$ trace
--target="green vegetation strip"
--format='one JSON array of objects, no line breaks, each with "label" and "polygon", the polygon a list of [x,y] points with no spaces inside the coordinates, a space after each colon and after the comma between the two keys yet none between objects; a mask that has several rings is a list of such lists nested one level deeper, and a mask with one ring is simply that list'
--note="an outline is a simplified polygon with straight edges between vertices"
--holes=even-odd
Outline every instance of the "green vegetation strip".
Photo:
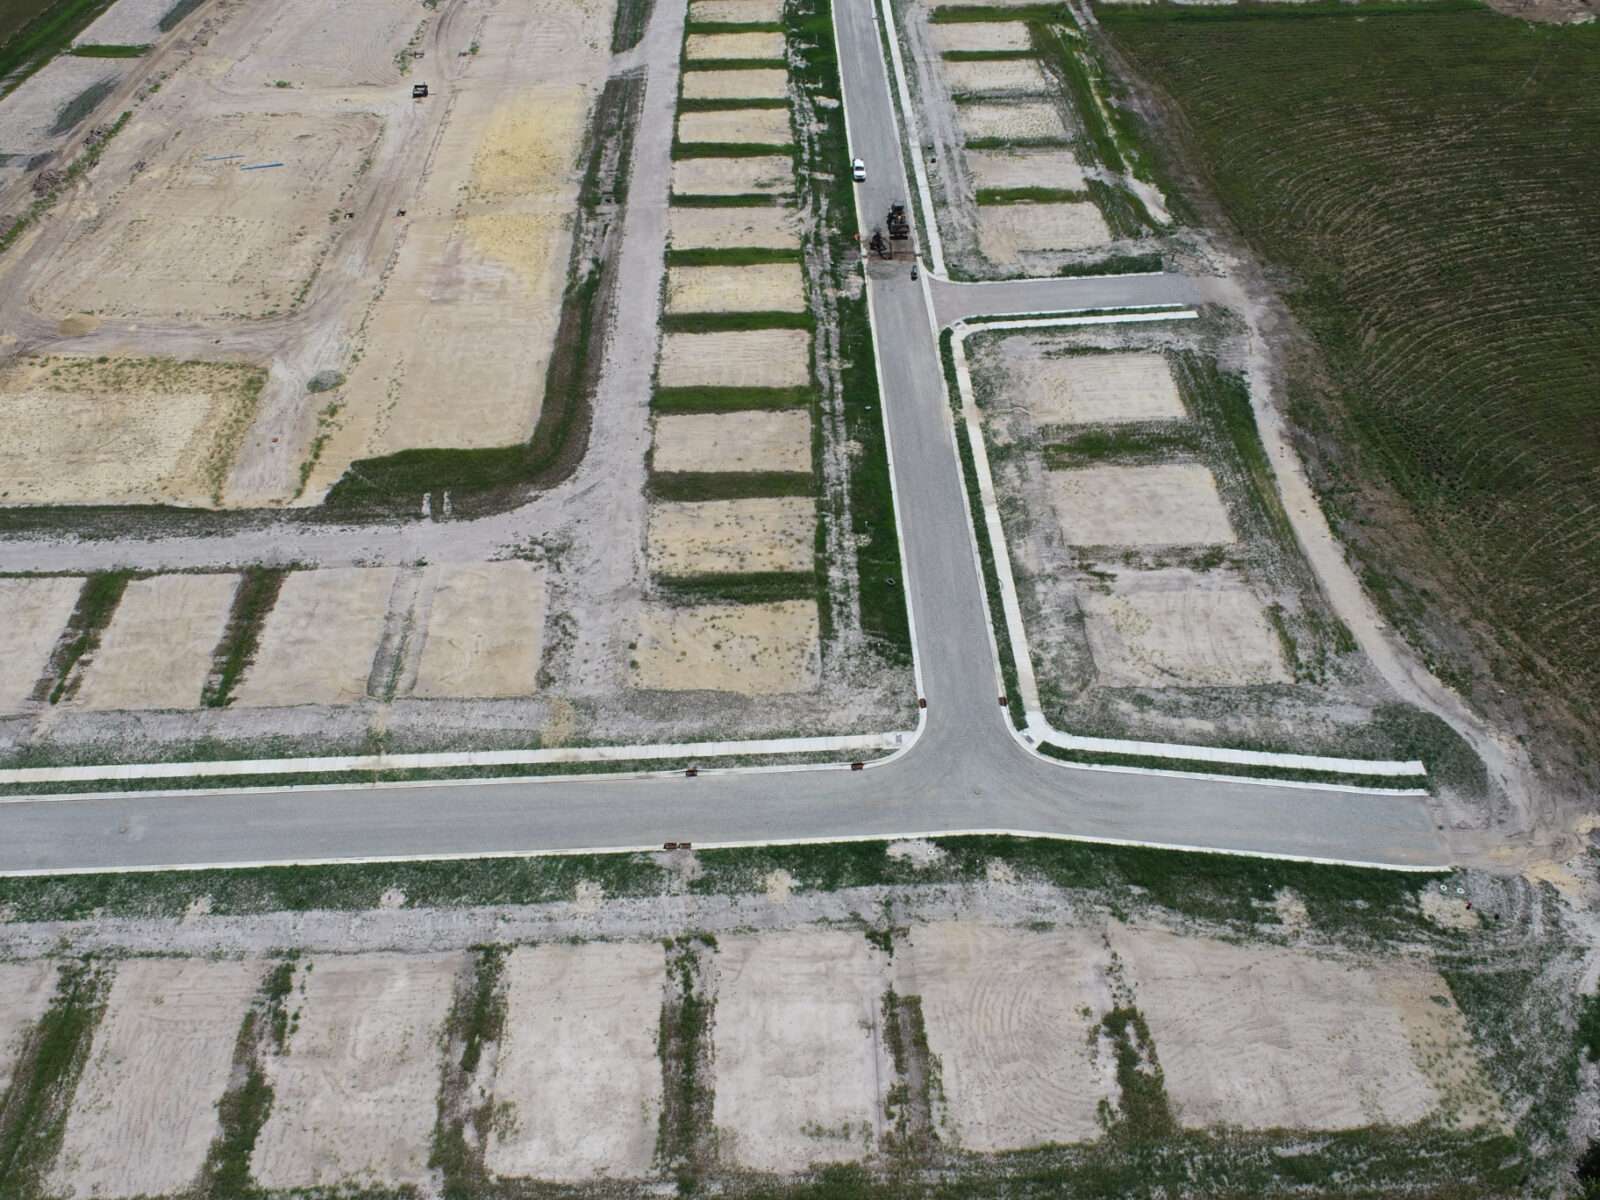
[{"label": "green vegetation strip", "polygon": [[173,29],[186,17],[198,8],[206,0],[177,0],[161,19],[158,24],[159,31],[165,33]]},{"label": "green vegetation strip", "polygon": [[1038,747],[1043,755],[1066,762],[1087,765],[1101,765],[1231,776],[1243,778],[1352,787],[1388,789],[1427,789],[1429,781],[1426,775],[1368,775],[1331,771],[1321,771],[1180,758],[1081,751],[1046,742]]},{"label": "green vegetation strip", "polygon": [[427,1165],[443,1176],[442,1195],[450,1200],[469,1200],[500,1195],[485,1166],[485,1153],[493,1127],[494,1099],[472,1087],[485,1052],[491,1050],[504,1036],[507,1012],[503,973],[508,947],[488,946],[475,949],[471,967],[457,993],[442,1035],[449,1054],[437,1098],[437,1117]]},{"label": "green vegetation strip", "polygon": [[726,142],[692,143],[674,141],[670,154],[674,160],[714,158],[766,157],[771,156],[790,157],[794,150],[793,144]]},{"label": "green vegetation strip", "polygon": [[112,0],[56,0],[0,45],[0,98],[6,96],[58,54],[67,50],[75,37],[85,29],[109,6]]},{"label": "green vegetation strip", "polygon": [[1079,39],[1069,36],[1058,26],[1036,24],[1029,27],[1036,51],[1043,61],[1050,65],[1063,82],[1095,158],[1109,170],[1121,173],[1126,166],[1116,139],[1097,100],[1096,88]]},{"label": "green vegetation strip", "polygon": [[715,1001],[706,984],[700,955],[716,947],[715,937],[708,934],[667,939],[668,994],[659,1017],[657,1048],[662,1074],[662,1100],[655,1153],[656,1167],[675,1176],[680,1196],[697,1192],[699,1178],[711,1164],[713,1150],[714,1079],[711,1036]]},{"label": "green vegetation strip", "polygon": [[1154,223],[1142,201],[1123,185],[1090,179],[1085,184],[1092,199],[1099,207],[1114,238],[1135,238],[1143,235],[1153,227]]},{"label": "green vegetation strip", "polygon": [[776,410],[808,406],[815,398],[810,388],[679,387],[657,389],[652,399],[652,410],[662,413],[706,413],[757,410]]},{"label": "green vegetation strip", "polygon": [[1024,187],[1020,188],[978,188],[975,193],[976,202],[981,205],[1003,205],[1037,203],[1078,203],[1090,201],[1088,191],[1046,187]]},{"label": "green vegetation strip", "polygon": [[10,248],[25,230],[51,209],[61,196],[98,162],[110,142],[125,126],[131,117],[131,112],[124,112],[103,135],[87,146],[69,166],[59,181],[44,194],[36,198],[24,213],[11,219],[9,227],[0,224],[0,254]]},{"label": "green vegetation strip", "polygon": [[718,59],[702,58],[686,60],[683,64],[682,70],[686,72],[698,71],[763,70],[787,70],[788,64],[783,58],[746,58]]},{"label": "green vegetation strip", "polygon": [[802,260],[798,249],[739,247],[709,247],[667,251],[666,260],[668,266],[741,266],[780,263],[798,263]]},{"label": "green vegetation strip", "polygon": [[93,574],[86,579],[67,627],[51,659],[46,676],[35,693],[35,699],[47,699],[50,704],[57,704],[68,691],[74,665],[97,646],[101,635],[111,618],[132,575],[129,570]]},{"label": "green vegetation strip", "polygon": [[245,571],[235,594],[223,636],[214,655],[214,669],[202,696],[202,707],[224,707],[230,703],[234,687],[246,668],[253,662],[265,618],[274,605],[288,570],[253,567]]},{"label": "green vegetation strip", "polygon": [[812,496],[815,491],[815,480],[810,472],[768,472],[685,472],[651,473],[648,486],[652,497],[657,500],[695,502],[744,498]]},{"label": "green vegetation strip", "polygon": [[687,99],[680,97],[678,104],[678,112],[727,111],[749,109],[784,109],[788,107],[787,99],[770,97],[752,98],[701,98]]},{"label": "green vegetation strip", "polygon": [[656,587],[670,600],[693,604],[721,602],[747,604],[816,599],[819,582],[818,576],[812,572],[760,572],[736,575],[708,574],[688,576],[658,576],[655,581]]},{"label": "green vegetation strip", "polygon": [[721,312],[669,314],[662,317],[661,326],[665,333],[707,333],[749,331],[767,329],[813,329],[815,322],[811,312],[766,311],[762,312]]},{"label": "green vegetation strip", "polygon": [[715,22],[690,20],[685,27],[685,32],[690,35],[705,34],[772,32],[783,32],[784,26],[777,22]]},{"label": "green vegetation strip", "polygon": [[941,57],[948,62],[971,62],[1032,60],[1035,56],[1031,50],[972,50],[970,51],[945,51]]},{"label": "green vegetation strip", "polygon": [[935,7],[930,18],[932,24],[1011,22],[1060,22],[1073,20],[1065,4],[1040,4],[1011,6],[955,5]]},{"label": "green vegetation strip", "polygon": [[674,193],[670,198],[670,205],[681,207],[734,207],[777,206],[787,204],[788,196],[763,193],[750,193],[715,195],[690,195]]},{"label": "green vegetation strip", "polygon": [[619,0],[614,17],[611,47],[612,55],[624,53],[638,44],[648,23],[653,10],[654,0]]},{"label": "green vegetation strip", "polygon": [[262,1067],[265,1054],[281,1054],[286,1046],[290,1021],[287,1004],[293,983],[295,965],[292,957],[276,964],[264,979],[260,991],[242,1021],[235,1043],[232,1078],[217,1106],[219,1128],[208,1151],[198,1187],[199,1200],[230,1200],[251,1194],[251,1155],[272,1108],[274,1093]]},{"label": "green vegetation strip", "polygon": [[1162,272],[1166,266],[1159,252],[1129,255],[1117,255],[1087,263],[1070,265],[1063,268],[1057,273],[1059,277],[1075,277]]},{"label": "green vegetation strip", "polygon": [[1195,455],[1200,449],[1199,439],[1192,429],[1169,422],[1089,429],[1065,440],[1043,444],[1041,451],[1046,467],[1053,470],[1067,469],[1105,462],[1133,463],[1164,460],[1178,455]]},{"label": "green vegetation strip", "polygon": [[992,150],[1007,151],[1017,149],[1044,148],[1060,148],[1070,146],[1066,138],[1051,136],[1040,136],[1038,137],[984,137],[968,139],[965,146],[970,150]]},{"label": "green vegetation strip", "polygon": [[73,56],[99,58],[135,58],[143,56],[151,49],[151,43],[131,45],[101,44],[80,44],[73,47],[70,52]]}]

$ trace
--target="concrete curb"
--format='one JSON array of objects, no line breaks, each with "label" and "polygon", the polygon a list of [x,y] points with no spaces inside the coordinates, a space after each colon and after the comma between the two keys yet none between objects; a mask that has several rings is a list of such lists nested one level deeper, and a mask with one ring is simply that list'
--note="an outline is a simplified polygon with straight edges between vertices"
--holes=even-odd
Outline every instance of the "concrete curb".
[{"label": "concrete curb", "polygon": [[946,271],[942,242],[922,155],[920,137],[910,96],[897,29],[892,12],[892,0],[882,0],[878,5],[894,71],[901,115],[905,125],[900,138],[904,145],[909,134],[909,154],[915,175],[923,224],[934,271],[942,277]]}]

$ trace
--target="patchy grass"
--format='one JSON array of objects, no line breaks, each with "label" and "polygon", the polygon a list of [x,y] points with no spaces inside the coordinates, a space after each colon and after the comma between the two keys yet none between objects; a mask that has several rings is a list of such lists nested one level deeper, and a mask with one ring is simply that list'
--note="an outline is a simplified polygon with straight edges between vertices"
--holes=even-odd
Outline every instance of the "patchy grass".
[{"label": "patchy grass", "polygon": [[1039,748],[1042,754],[1061,761],[1080,764],[1122,766],[1146,770],[1164,770],[1253,779],[1328,785],[1332,787],[1356,787],[1390,789],[1426,788],[1429,781],[1425,775],[1370,775],[1274,767],[1203,760],[1073,750],[1050,743],[1042,743]]},{"label": "patchy grass", "polygon": [[55,205],[59,198],[99,161],[110,142],[125,126],[131,117],[131,112],[123,112],[115,122],[100,136],[91,135],[92,140],[86,143],[85,148],[68,167],[59,181],[45,193],[37,197],[23,213],[12,218],[8,227],[0,227],[0,255],[15,244],[25,230],[36,222]]},{"label": "patchy grass", "polygon": [[778,22],[715,22],[690,20],[686,23],[685,32],[690,35],[703,34],[769,32],[784,32],[784,26]]},{"label": "patchy grass", "polygon": [[684,98],[680,96],[677,106],[678,112],[728,111],[750,109],[787,109],[788,103],[787,99],[769,97],[763,98]]},{"label": "patchy grass", "polygon": [[668,266],[740,266],[779,263],[800,263],[800,251],[792,249],[744,247],[709,247],[667,251],[666,260]]},{"label": "patchy grass", "polygon": [[657,576],[654,585],[668,600],[691,604],[716,603],[734,603],[747,604],[816,599],[820,579],[815,572],[758,572],[743,574],[709,574],[685,576]]},{"label": "patchy grass", "polygon": [[1046,187],[1024,187],[1020,188],[978,188],[975,193],[976,202],[981,205],[1001,205],[1043,203],[1087,202],[1090,198],[1088,191]]},{"label": "patchy grass", "polygon": [[690,936],[667,940],[667,990],[659,1020],[657,1046],[662,1072],[663,1096],[655,1155],[658,1169],[675,1176],[681,1194],[692,1193],[713,1159],[712,1117],[714,1106],[711,1033],[714,1017],[714,999],[706,987],[702,956],[714,952],[715,940]]},{"label": "patchy grass", "polygon": [[687,60],[683,63],[682,70],[686,72],[692,71],[765,70],[787,70],[789,65],[784,58],[744,58],[722,59],[704,58]]},{"label": "patchy grass", "polygon": [[109,7],[112,0],[56,0],[43,8],[16,32],[0,40],[0,98],[8,95],[55,56],[69,48],[73,39]]},{"label": "patchy grass", "polygon": [[808,406],[814,401],[814,394],[810,388],[677,387],[657,389],[652,398],[652,409],[662,413],[696,413],[786,409]]},{"label": "patchy grass", "polygon": [[35,693],[36,699],[47,699],[50,704],[57,704],[68,694],[74,668],[81,659],[95,649],[118,604],[133,573],[125,570],[93,574],[86,579],[71,618],[51,659],[45,678]]},{"label": "patchy grass", "polygon": [[946,51],[941,56],[944,61],[953,62],[964,62],[1030,60],[1035,58],[1034,52],[1027,50],[972,50],[968,51]]},{"label": "patchy grass", "polygon": [[1040,4],[1027,6],[946,5],[934,8],[930,18],[932,24],[1011,22],[1054,22],[1071,21],[1071,16],[1065,4]]},{"label": "patchy grass", "polygon": [[223,636],[213,656],[213,670],[202,694],[202,707],[225,707],[231,702],[233,690],[245,670],[254,660],[262,627],[280,592],[287,570],[252,567],[246,569],[235,594]]},{"label": "patchy grass", "polygon": [[815,479],[810,472],[766,472],[685,472],[651,473],[648,484],[651,496],[657,500],[698,502],[746,498],[811,496],[816,491]]},{"label": "patchy grass", "polygon": [[782,157],[792,155],[794,147],[791,143],[719,142],[695,143],[675,140],[670,151],[672,159],[763,157],[773,156]]},{"label": "patchy grass", "polygon": [[664,314],[660,320],[663,332],[702,333],[748,331],[766,329],[797,329],[814,330],[815,318],[809,310],[797,312],[782,311],[722,312]]},{"label": "patchy grass", "polygon": [[60,109],[49,131],[50,136],[64,136],[74,129],[98,107],[100,103],[117,88],[118,79],[103,79],[87,87]]},{"label": "patchy grass", "polygon": [[484,1154],[493,1121],[494,1107],[492,1096],[475,1096],[471,1083],[486,1052],[491,1052],[503,1036],[508,1006],[502,981],[508,946],[479,947],[457,992],[443,1032],[447,1053],[437,1103],[437,1115],[428,1164],[443,1175],[442,1195],[449,1200],[467,1200],[496,1193],[484,1163]]},{"label": "patchy grass", "polygon": [[676,207],[740,207],[785,205],[787,200],[786,196],[763,193],[747,193],[712,195],[689,195],[673,193],[668,203]]},{"label": "patchy grass", "polygon": [[620,54],[630,50],[639,43],[648,24],[654,7],[654,0],[618,0],[613,25],[611,48],[612,54]]},{"label": "patchy grass", "polygon": [[158,29],[163,33],[168,32],[174,28],[186,17],[201,6],[206,0],[176,0],[172,7],[167,11],[158,24]]},{"label": "patchy grass", "polygon": [[80,44],[72,47],[70,52],[73,56],[99,58],[132,58],[143,57],[152,47],[151,43],[122,45],[114,44]]}]

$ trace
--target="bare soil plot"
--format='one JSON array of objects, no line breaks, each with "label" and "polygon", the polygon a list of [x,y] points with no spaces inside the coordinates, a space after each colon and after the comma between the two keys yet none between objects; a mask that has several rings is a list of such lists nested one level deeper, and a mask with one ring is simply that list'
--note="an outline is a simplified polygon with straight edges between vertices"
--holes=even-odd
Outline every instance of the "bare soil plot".
[{"label": "bare soil plot", "polygon": [[743,156],[681,159],[674,162],[672,170],[672,189],[675,194],[688,196],[761,194],[780,195],[792,192],[794,187],[793,162],[786,156]]},{"label": "bare soil plot", "polygon": [[[787,72],[779,69],[745,69],[722,71],[692,71],[684,73],[682,80],[682,98],[686,100],[769,99],[786,99],[788,94]],[[734,0],[743,5],[747,0]]]},{"label": "bare soil plot", "polygon": [[1431,969],[1402,964],[1373,968],[1278,947],[1245,947],[1204,938],[1140,929],[1115,929],[1111,945],[1125,962],[1137,1005],[1146,1016],[1176,1114],[1186,1127],[1227,1124],[1251,1128],[1341,1129],[1377,1123],[1404,1125],[1424,1119],[1439,1108],[1440,1095],[1417,1062],[1411,1034],[1391,997],[1389,979],[1411,974],[1417,987],[1445,999],[1434,1022],[1441,1038],[1456,1021],[1447,986]]},{"label": "bare soil plot", "polygon": [[1024,51],[1033,49],[1026,23],[1006,21],[1002,22],[961,22],[929,25],[929,31],[934,46],[941,53],[965,51]]},{"label": "bare soil plot", "polygon": [[770,145],[788,145],[792,140],[788,109],[776,108],[751,108],[684,112],[678,116],[678,141],[686,143],[758,143]]},{"label": "bare soil plot", "polygon": [[[298,303],[339,230],[327,217],[351,186],[381,131],[381,119],[367,113],[283,112],[216,114],[169,133],[150,153],[147,167],[99,206],[97,216],[78,225],[62,253],[59,266],[34,287],[31,300],[40,311],[63,315],[86,311],[110,317],[178,320],[227,316],[256,317],[287,311]],[[124,137],[151,136],[137,121]],[[246,169],[271,162],[282,166]]]},{"label": "bare soil plot", "polygon": [[1208,468],[1198,464],[1163,464],[1148,466],[1108,466],[1049,472],[1048,478],[1051,499],[1066,543],[1078,546],[1105,545],[1216,545],[1233,543],[1235,537],[1217,491],[1215,480]]},{"label": "bare soil plot", "polygon": [[1040,102],[979,103],[960,104],[958,113],[961,129],[968,140],[991,138],[1011,140],[1065,138],[1065,130],[1059,111],[1051,104]]},{"label": "bare soil plot", "polygon": [[118,83],[126,72],[125,64],[110,60],[59,55],[0,102],[0,154],[34,155],[52,149],[70,133],[70,129],[55,131],[66,107],[91,88],[105,89]]},{"label": "bare soil plot", "polygon": [[0,376],[0,504],[149,503],[210,506],[218,498],[255,410],[265,376],[260,369],[242,364],[181,362],[164,359],[108,359],[51,357],[17,359]]},{"label": "bare soil plot", "polygon": [[810,570],[814,561],[815,503],[811,497],[763,497],[720,501],[656,503],[651,507],[647,550],[651,571],[661,574],[686,575]]},{"label": "bare soil plot", "polygon": [[246,90],[282,79],[310,88],[395,84],[402,76],[397,58],[428,12],[413,0],[347,0],[331,5],[311,0],[289,0],[280,6],[281,14],[225,78],[229,89]]},{"label": "bare soil plot", "polygon": [[893,962],[897,992],[920,996],[930,1050],[939,1060],[949,1128],[957,1146],[986,1152],[1099,1138],[1098,1105],[1116,1098],[1114,1064],[1109,1055],[1094,1056],[1093,1035],[1101,1015],[1112,1007],[1107,953],[1097,929],[1077,928],[1037,934],[967,921],[914,926],[908,944],[897,944]]},{"label": "bare soil plot", "polygon": [[721,939],[717,962],[717,1004],[714,1032],[717,1073],[714,1112],[719,1151],[726,1160],[757,1169],[792,1173],[814,1163],[857,1160],[875,1148],[882,1119],[881,1082],[888,1074],[879,1036],[880,1004],[888,983],[884,957],[858,933],[805,931]]},{"label": "bare soil plot", "polygon": [[666,306],[668,313],[804,311],[806,304],[801,266],[797,263],[771,263],[740,266],[674,266],[669,268]]},{"label": "bare soil plot", "polygon": [[947,61],[942,64],[943,75],[950,92],[955,95],[968,94],[1014,93],[1037,94],[1046,92],[1050,86],[1039,66],[1033,60],[1020,59],[1014,60],[964,61]]},{"label": "bare soil plot", "polygon": [[239,577],[231,574],[163,575],[129,582],[83,676],[75,704],[88,709],[164,709],[197,707],[212,664],[212,655],[225,630]]},{"label": "bare soil plot", "polygon": [[1215,575],[1178,570],[1120,574],[1110,592],[1082,591],[1078,598],[1086,619],[1086,632],[1100,685],[1110,687],[1237,686],[1293,682],[1261,603],[1246,586]]},{"label": "bare soil plot", "polygon": [[1186,415],[1168,360],[1161,353],[1131,353],[1051,354],[1048,342],[1018,337],[1006,349],[1008,374],[1020,401],[1037,425],[1062,424],[1104,424],[1179,419]]},{"label": "bare soil plot", "polygon": [[349,703],[365,698],[396,575],[392,568],[344,568],[290,573],[283,584],[276,603],[265,622],[255,660],[237,689],[235,703],[241,707]]},{"label": "bare soil plot", "polygon": [[815,691],[819,684],[820,638],[816,604],[811,601],[785,601],[765,604],[647,607],[642,613],[636,645],[632,655],[635,684],[640,688],[683,691],[706,690],[762,695]]},{"label": "bare soil plot", "polygon": [[413,695],[428,697],[514,697],[534,694],[541,655],[546,607],[546,580],[542,568],[522,560],[430,568],[433,584],[425,634]]},{"label": "bare soil plot", "polygon": [[685,58],[689,60],[745,59],[781,59],[785,57],[784,35],[779,32],[751,32],[747,33],[691,34],[686,39]]},{"label": "bare soil plot", "polygon": [[715,208],[671,207],[669,219],[669,238],[672,249],[740,248],[798,249],[800,243],[797,222],[791,210],[775,205]]},{"label": "bare soil plot", "polygon": [[509,1019],[496,1066],[496,1121],[487,1144],[486,1163],[493,1174],[565,1181],[644,1176],[651,1170],[661,1108],[661,1069],[656,1046],[665,974],[665,955],[659,943],[522,946],[513,951],[505,967]]},{"label": "bare soil plot", "polygon": [[94,1035],[90,1056],[76,1090],[49,1191],[58,1197],[165,1195],[181,1191],[196,1180],[218,1126],[216,1107],[230,1079],[236,1034],[264,970],[258,961],[132,959],[119,964],[109,992],[106,1011]]},{"label": "bare soil plot", "polygon": [[450,1007],[460,959],[452,955],[368,954],[350,958],[322,957],[300,967],[291,1004],[301,1014],[282,1056],[268,1055],[264,1066],[275,1095],[271,1113],[259,1136],[251,1163],[256,1182],[267,1189],[352,1186],[393,1187],[424,1184],[440,1079],[440,1035]]},{"label": "bare soil plot", "polygon": [[811,344],[809,331],[800,329],[763,329],[709,333],[667,333],[663,339],[658,374],[658,386],[793,387],[806,385],[810,379]]},{"label": "bare soil plot", "polygon": [[776,23],[782,20],[783,0],[692,0],[689,9],[689,22],[722,23]]},{"label": "bare soil plot", "polygon": [[16,711],[24,706],[48,665],[52,652],[75,608],[84,580],[73,577],[0,579],[0,712]]},{"label": "bare soil plot", "polygon": [[1113,239],[1098,206],[1087,202],[1060,203],[983,205],[978,207],[978,243],[982,255],[995,263],[1015,263],[1024,254],[1047,252],[1071,252],[1104,245]]},{"label": "bare soil plot", "polygon": [[178,0],[117,0],[74,40],[74,45],[143,45],[155,42],[161,35],[160,22],[175,5]]},{"label": "bare soil plot", "polygon": [[773,471],[796,472],[810,470],[812,461],[812,429],[810,412],[805,409],[790,410],[671,415],[656,418],[653,463],[655,471]]},{"label": "bare soil plot", "polygon": [[44,961],[0,963],[0,1096],[6,1093],[30,1027],[45,1011],[54,993],[56,974],[56,964]]},{"label": "bare soil plot", "polygon": [[[1071,151],[1064,149],[1023,149],[1012,151],[966,151],[966,161],[976,189],[1008,189],[1042,187],[1081,191],[1087,184],[1082,168]],[[1001,63],[980,63],[975,65],[991,67],[1005,65]]]}]

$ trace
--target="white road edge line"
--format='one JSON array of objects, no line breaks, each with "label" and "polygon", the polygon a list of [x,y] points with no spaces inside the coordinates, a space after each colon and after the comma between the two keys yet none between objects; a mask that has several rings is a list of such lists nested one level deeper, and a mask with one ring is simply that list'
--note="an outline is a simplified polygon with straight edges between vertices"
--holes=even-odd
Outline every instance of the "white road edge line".
[{"label": "white road edge line", "polygon": [[[888,43],[899,96],[901,116],[906,128],[900,135],[901,145],[908,145],[922,211],[922,221],[935,273],[944,277],[946,269],[942,243],[922,155],[920,135],[911,101],[897,30],[892,11],[892,0],[867,0],[881,11],[885,37]],[[891,102],[890,111],[893,117],[895,107]],[[835,27],[835,42],[837,51],[837,32]],[[842,88],[843,70],[840,74]]]}]

